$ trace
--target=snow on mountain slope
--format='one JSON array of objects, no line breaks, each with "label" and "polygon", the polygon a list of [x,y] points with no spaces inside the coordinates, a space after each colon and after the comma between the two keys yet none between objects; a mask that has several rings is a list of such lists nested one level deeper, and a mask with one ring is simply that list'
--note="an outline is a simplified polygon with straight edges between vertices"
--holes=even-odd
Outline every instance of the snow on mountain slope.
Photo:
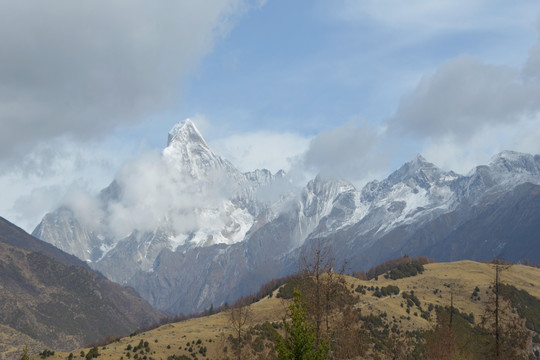
[{"label": "snow on mountain slope", "polygon": [[381,260],[403,249],[418,251],[434,243],[414,244],[413,234],[424,234],[424,226],[431,226],[441,219],[448,226],[460,226],[476,213],[475,207],[496,203],[497,199],[525,181],[540,185],[540,156],[506,151],[495,156],[488,165],[478,166],[465,176],[442,170],[419,155],[396,170],[385,179],[372,181],[359,190],[345,180],[329,179],[318,176],[299,191],[292,191],[284,172],[273,173],[263,169],[242,174],[228,161],[213,152],[190,119],[174,126],[169,133],[167,147],[157,156],[137,160],[120,171],[115,180],[95,198],[102,216],[98,221],[88,222],[74,209],[63,207],[47,215],[34,231],[34,235],[81,258],[113,280],[133,286],[152,304],[168,311],[177,312],[198,311],[212,304],[216,305],[256,290],[262,281],[292,272],[297,254],[318,239],[330,240],[336,247],[336,255],[358,259],[369,255],[371,261]]},{"label": "snow on mountain slope", "polygon": [[37,226],[32,235],[39,238],[43,237],[47,237],[52,245],[66,252],[76,256],[82,260],[91,262],[97,260],[102,254],[102,249],[107,245],[96,234],[88,229],[78,221],[71,210],[65,207],[61,207],[53,213],[46,214],[41,223]]},{"label": "snow on mountain slope", "polygon": [[213,153],[208,146],[206,142],[194,124],[190,119],[186,119],[185,121],[177,124],[171,129],[168,135],[168,145],[163,151],[163,156],[169,165],[174,168],[180,173],[190,175],[193,179],[201,181],[210,181],[217,177],[224,176],[230,181],[241,179],[243,176],[230,162]]},{"label": "snow on mountain slope", "polygon": [[361,191],[356,190],[352,185],[340,192],[330,204],[331,208],[324,213],[320,223],[310,236],[315,237],[325,237],[337,231],[343,231],[355,226],[355,234],[360,235],[375,231],[376,236],[371,236],[373,240],[396,227],[405,224],[421,221],[422,218],[428,219],[435,213],[440,213],[451,210],[455,204],[455,197],[452,188],[453,182],[462,177],[452,172],[445,172],[425,160],[422,156],[418,155],[415,159],[405,164],[383,181],[373,181],[365,185]]},{"label": "snow on mountain slope", "polygon": [[[86,260],[118,281],[124,281],[137,270],[151,271],[156,257],[163,248],[174,250],[185,243],[194,246],[209,246],[215,244],[232,244],[243,240],[261,211],[268,206],[256,198],[260,187],[269,186],[277,179],[283,178],[283,171],[275,175],[264,169],[242,174],[228,161],[212,152],[193,122],[188,119],[172,127],[168,137],[168,144],[160,156],[136,161],[122,169],[110,186],[102,191],[97,199],[103,214],[98,226],[91,228],[78,221],[79,214],[65,207],[47,215],[34,231],[34,235]],[[101,267],[100,263],[107,264],[106,269]]]},{"label": "snow on mountain slope", "polygon": [[[337,196],[332,204],[332,209],[320,219],[319,223],[307,238],[309,244],[316,239],[342,239],[350,246],[349,255],[366,250],[398,229],[405,229],[409,232],[413,232],[442,215],[451,213],[464,206],[473,207],[483,203],[492,202],[518,185],[527,182],[540,185],[540,156],[505,151],[493,157],[489,164],[476,167],[466,177],[450,171],[446,172],[428,162],[420,155],[402,166],[382,181],[373,181],[365,185],[360,192],[353,188]],[[401,238],[406,239],[408,235],[402,234]]]}]

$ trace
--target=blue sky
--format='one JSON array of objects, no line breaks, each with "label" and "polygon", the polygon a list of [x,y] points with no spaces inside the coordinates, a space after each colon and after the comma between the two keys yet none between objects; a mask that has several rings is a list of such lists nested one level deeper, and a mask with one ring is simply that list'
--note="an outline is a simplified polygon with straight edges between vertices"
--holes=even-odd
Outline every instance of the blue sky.
[{"label": "blue sky", "polygon": [[307,177],[317,174],[346,178],[359,186],[365,181],[386,176],[390,171],[419,153],[442,168],[465,172],[475,165],[488,162],[491,156],[505,148],[539,154],[540,68],[539,26],[540,4],[536,1],[364,1],[338,0],[245,2],[240,0],[162,2],[96,1],[82,5],[63,0],[40,3],[24,0],[15,3],[2,0],[0,19],[0,47],[10,50],[0,57],[0,181],[2,195],[0,214],[30,231],[44,214],[59,204],[72,190],[82,188],[92,193],[107,185],[125,162],[146,152],[159,151],[166,145],[167,131],[177,122],[189,117],[195,122],[213,149],[245,171],[261,167],[300,170]]},{"label": "blue sky", "polygon": [[[214,131],[206,136],[211,138],[226,134],[265,129],[278,132],[293,132],[310,136],[357,118],[379,123],[394,113],[401,96],[415,87],[422,76],[434,71],[445,61],[466,54],[498,64],[520,66],[538,35],[535,30],[536,13],[520,14],[519,9],[504,15],[503,10],[485,14],[484,10],[492,10],[488,4],[482,7],[467,9],[466,2],[460,8],[466,15],[463,20],[451,18],[446,29],[432,24],[404,23],[388,24],[392,19],[373,19],[359,9],[349,10],[361,12],[356,17],[346,18],[339,12],[347,12],[348,1],[267,1],[264,6],[243,16],[227,36],[217,43],[211,54],[202,59],[194,71],[185,76],[180,87],[182,100],[179,104],[178,114],[203,114],[212,122]],[[433,22],[444,21],[445,5],[433,11]],[[515,15],[525,17],[518,20],[504,20]],[[481,20],[490,14],[494,19]],[[523,8],[534,8],[534,2],[529,6]],[[397,2],[388,2],[390,7]]]},{"label": "blue sky", "polygon": [[[227,38],[217,44],[212,54],[203,59],[196,72],[184,80],[185,98],[181,110],[187,112],[201,112],[218,121],[223,118],[234,125],[233,131],[256,131],[262,127],[275,131],[290,131],[312,135],[334,127],[356,117],[362,117],[372,122],[379,122],[394,113],[400,97],[415,87],[420,77],[433,71],[446,61],[464,54],[484,59],[490,62],[519,66],[525,59],[528,49],[536,40],[537,35],[534,30],[535,16],[531,16],[522,23],[507,24],[503,21],[484,24],[467,23],[484,15],[481,11],[462,21],[452,18],[448,28],[438,29],[434,24],[389,24],[359,13],[358,18],[344,19],[334,5],[348,6],[342,2],[285,1],[268,1],[264,7],[242,18]],[[434,10],[435,22],[443,18],[445,9],[441,7],[440,12]],[[490,10],[487,6],[478,10]]]}]

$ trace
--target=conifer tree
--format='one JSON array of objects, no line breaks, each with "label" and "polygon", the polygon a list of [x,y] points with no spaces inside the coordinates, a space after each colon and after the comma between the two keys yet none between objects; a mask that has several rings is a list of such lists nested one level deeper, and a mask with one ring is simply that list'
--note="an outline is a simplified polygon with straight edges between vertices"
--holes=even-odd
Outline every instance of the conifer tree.
[{"label": "conifer tree", "polygon": [[329,351],[329,347],[325,339],[320,338],[317,345],[317,338],[315,329],[310,325],[305,303],[302,299],[301,292],[295,288],[294,293],[293,302],[289,307],[291,320],[287,321],[284,317],[283,322],[286,333],[285,338],[280,335],[276,348],[280,360],[324,360],[328,358]]},{"label": "conifer tree", "polygon": [[30,358],[28,354],[28,346],[26,343],[23,351],[23,354],[21,358],[21,360],[30,360]]}]

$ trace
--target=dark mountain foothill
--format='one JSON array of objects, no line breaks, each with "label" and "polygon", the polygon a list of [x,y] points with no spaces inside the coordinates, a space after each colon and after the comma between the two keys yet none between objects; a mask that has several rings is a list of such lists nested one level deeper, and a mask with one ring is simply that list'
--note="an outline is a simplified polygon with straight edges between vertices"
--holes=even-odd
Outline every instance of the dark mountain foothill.
[{"label": "dark mountain foothill", "polygon": [[0,218],[0,325],[3,335],[0,339],[0,353],[7,354],[19,351],[26,344],[34,351],[41,351],[45,347],[66,351],[103,338],[109,335],[126,335],[144,325],[158,322],[163,315],[160,311],[155,310],[131,288],[123,287],[108,280],[102,275],[91,270],[86,264],[75,257],[65,253],[31,236],[5,219]]}]

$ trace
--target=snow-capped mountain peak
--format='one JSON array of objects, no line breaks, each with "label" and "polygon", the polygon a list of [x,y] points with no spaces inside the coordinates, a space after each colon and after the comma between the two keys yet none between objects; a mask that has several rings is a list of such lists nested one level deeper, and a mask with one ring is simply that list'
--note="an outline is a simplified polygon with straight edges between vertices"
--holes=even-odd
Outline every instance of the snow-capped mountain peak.
[{"label": "snow-capped mountain peak", "polygon": [[499,159],[503,159],[511,161],[518,161],[524,157],[532,157],[532,155],[510,150],[504,150],[496,154],[491,158],[490,163],[498,161]]},{"label": "snow-capped mountain peak", "polygon": [[402,182],[406,182],[411,180],[415,180],[420,183],[419,185],[423,187],[428,187],[433,182],[437,181],[443,171],[432,163],[428,162],[422,155],[418,154],[415,158],[403,165],[389,176],[388,180],[393,185]]},{"label": "snow-capped mountain peak", "polygon": [[[413,253],[444,244],[445,236],[470,220],[525,182],[540,184],[540,156],[507,151],[500,153],[487,165],[479,166],[466,176],[440,169],[419,154],[384,179],[371,181],[360,190],[347,181],[317,177],[300,189],[293,189],[283,171],[273,174],[265,169],[242,173],[229,162],[212,151],[192,121],[188,119],[175,125],[168,134],[168,145],[163,151],[157,167],[144,166],[134,177],[129,171],[101,192],[97,201],[103,211],[100,227],[96,230],[75,211],[61,208],[46,216],[33,234],[91,262],[92,266],[113,279],[133,286],[154,305],[171,312],[198,311],[213,304],[222,303],[252,288],[254,276],[280,277],[293,271],[293,260],[317,241],[330,241],[335,247],[337,256],[370,265],[387,257],[402,253]],[[153,174],[139,187],[138,179],[148,173]]]},{"label": "snow-capped mountain peak", "polygon": [[540,158],[529,154],[513,151],[505,150],[492,157],[489,163],[489,167],[499,172],[510,172],[515,171],[536,174],[540,174]]},{"label": "snow-capped mountain peak", "polygon": [[166,161],[182,173],[190,175],[193,179],[206,180],[210,178],[226,176],[232,178],[240,178],[241,174],[230,162],[215,154],[209,147],[201,134],[196,127],[192,120],[188,119],[177,124],[169,131],[168,138],[168,145],[163,151],[163,155]]},{"label": "snow-capped mountain peak", "polygon": [[167,146],[169,146],[174,142],[178,142],[186,144],[189,143],[195,144],[197,143],[204,147],[209,149],[203,137],[191,119],[187,118],[187,119],[176,124],[172,127],[168,134],[168,142]]},{"label": "snow-capped mountain peak", "polygon": [[376,202],[382,199],[386,199],[399,188],[409,191],[413,191],[416,195],[421,188],[429,192],[431,188],[444,186],[450,182],[459,178],[460,176],[451,171],[446,172],[426,160],[423,156],[418,154],[415,158],[401,166],[382,181],[375,180],[366,184],[361,191],[362,201],[367,202]]}]

